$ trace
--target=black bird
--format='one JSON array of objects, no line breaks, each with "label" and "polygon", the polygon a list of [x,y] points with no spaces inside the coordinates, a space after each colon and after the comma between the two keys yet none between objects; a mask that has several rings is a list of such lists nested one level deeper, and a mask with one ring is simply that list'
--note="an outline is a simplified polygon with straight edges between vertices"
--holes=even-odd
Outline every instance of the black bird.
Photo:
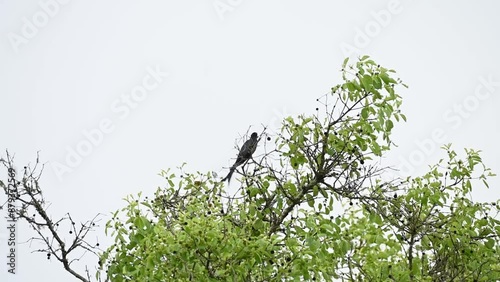
[{"label": "black bird", "polygon": [[258,141],[259,143],[258,135],[255,131],[251,135],[250,139],[247,140],[243,145],[240,150],[237,158],[226,177],[222,179],[222,182],[226,180],[228,180],[228,184],[229,183],[233,173],[236,168],[244,163],[251,158],[257,147]]}]

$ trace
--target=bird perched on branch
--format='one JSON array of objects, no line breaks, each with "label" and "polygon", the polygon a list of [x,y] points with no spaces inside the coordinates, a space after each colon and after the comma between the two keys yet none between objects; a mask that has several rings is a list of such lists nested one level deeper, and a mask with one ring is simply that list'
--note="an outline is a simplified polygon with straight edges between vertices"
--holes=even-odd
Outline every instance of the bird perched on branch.
[{"label": "bird perched on branch", "polygon": [[259,143],[258,135],[255,131],[251,135],[250,139],[247,140],[243,145],[240,150],[237,158],[235,162],[230,169],[229,173],[226,177],[221,180],[223,181],[228,180],[228,184],[229,183],[232,176],[232,175],[237,167],[243,164],[251,158],[257,147],[258,141]]}]

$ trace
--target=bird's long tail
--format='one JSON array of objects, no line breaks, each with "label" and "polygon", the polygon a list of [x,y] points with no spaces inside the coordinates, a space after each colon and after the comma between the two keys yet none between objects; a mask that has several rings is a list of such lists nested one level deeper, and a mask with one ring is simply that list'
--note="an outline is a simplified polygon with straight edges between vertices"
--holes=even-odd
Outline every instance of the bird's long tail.
[{"label": "bird's long tail", "polygon": [[234,166],[232,167],[231,167],[229,172],[226,177],[222,179],[222,183],[223,182],[227,180],[228,182],[229,183],[231,179],[233,172],[234,174],[235,166]]}]

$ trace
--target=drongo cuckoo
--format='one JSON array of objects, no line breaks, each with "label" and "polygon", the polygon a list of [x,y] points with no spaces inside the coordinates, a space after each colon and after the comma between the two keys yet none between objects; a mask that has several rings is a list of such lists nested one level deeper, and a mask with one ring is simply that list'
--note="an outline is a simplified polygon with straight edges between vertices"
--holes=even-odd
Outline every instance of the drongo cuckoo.
[{"label": "drongo cuckoo", "polygon": [[237,167],[243,164],[252,157],[252,155],[255,151],[257,147],[258,141],[259,143],[258,135],[255,131],[251,135],[250,139],[247,140],[243,145],[240,150],[238,154],[238,156],[235,162],[230,169],[229,173],[228,174],[222,181],[228,180],[228,184],[229,183],[232,176],[232,175]]}]

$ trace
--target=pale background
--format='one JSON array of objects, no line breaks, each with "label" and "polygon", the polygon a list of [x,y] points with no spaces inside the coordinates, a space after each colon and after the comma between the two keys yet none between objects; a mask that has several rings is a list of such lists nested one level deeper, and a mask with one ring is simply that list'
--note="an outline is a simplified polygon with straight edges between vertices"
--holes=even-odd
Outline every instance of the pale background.
[{"label": "pale background", "polygon": [[[186,161],[188,171],[215,171],[223,176],[235,155],[234,142],[251,127],[259,132],[265,123],[273,132],[283,117],[303,113],[312,114],[317,106],[315,100],[340,81],[339,69],[344,57],[367,54],[383,66],[393,68],[410,88],[402,91],[408,123],[397,125],[393,138],[399,146],[381,161],[401,168],[405,175],[416,175],[445,155],[438,148],[444,143],[454,142],[454,148],[471,147],[483,150],[484,162],[500,173],[500,154],[498,149],[499,123],[500,64],[499,4],[495,1],[303,1],[242,1],[238,0],[180,1],[28,1],[0,0],[0,149],[15,153],[18,168],[35,159],[38,149],[46,168],[41,184],[51,204],[50,213],[58,217],[69,211],[78,222],[92,217],[97,213],[108,213],[123,206],[122,197],[141,191],[150,193],[163,183],[157,174],[161,169],[174,168]],[[0,220],[0,281],[40,281],[42,273],[44,281],[75,281],[56,260],[48,261],[44,254],[32,253],[27,243],[18,247],[18,275],[7,275],[5,259],[7,233],[4,222]],[[65,165],[68,152],[88,142],[83,132],[96,131],[103,120],[115,129],[104,135],[72,169],[58,178],[54,165]],[[121,95],[129,96],[148,79],[148,67],[168,74],[132,108],[120,100]],[[489,191],[478,185],[473,199],[486,202],[498,199],[499,178],[493,178]],[[18,241],[23,241],[32,236],[32,231],[20,226]],[[104,247],[109,243],[100,230],[88,240],[99,240]],[[435,130],[442,132],[443,138],[431,139]],[[97,259],[88,256],[87,263],[93,267]],[[486,88],[483,81],[490,81]]]}]

